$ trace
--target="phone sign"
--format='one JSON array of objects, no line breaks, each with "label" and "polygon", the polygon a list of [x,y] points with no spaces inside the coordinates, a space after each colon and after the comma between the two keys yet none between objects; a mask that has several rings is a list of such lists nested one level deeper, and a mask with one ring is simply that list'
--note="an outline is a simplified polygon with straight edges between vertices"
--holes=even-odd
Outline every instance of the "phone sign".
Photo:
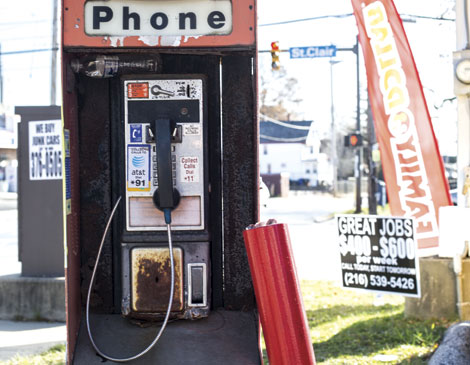
[{"label": "phone sign", "polygon": [[128,145],[127,156],[127,191],[150,191],[150,146],[146,145]]}]

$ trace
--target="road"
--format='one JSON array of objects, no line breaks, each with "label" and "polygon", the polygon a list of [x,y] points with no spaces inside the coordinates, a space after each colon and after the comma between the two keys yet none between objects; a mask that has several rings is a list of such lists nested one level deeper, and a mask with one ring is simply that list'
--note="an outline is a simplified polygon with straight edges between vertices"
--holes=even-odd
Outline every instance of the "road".
[{"label": "road", "polygon": [[300,279],[315,280],[340,280],[340,255],[335,242],[336,234],[333,213],[341,213],[353,208],[354,204],[353,196],[334,198],[328,194],[300,193],[296,196],[292,191],[288,198],[272,198],[268,200],[267,207],[261,207],[261,222],[273,217],[279,223],[287,223],[289,230],[298,275]]},{"label": "road", "polygon": [[21,264],[18,260],[18,231],[17,227],[18,221],[16,206],[16,200],[10,199],[0,199],[0,248],[1,252],[0,259],[0,275],[17,274],[21,272]]},{"label": "road", "polygon": [[[339,271],[339,255],[335,242],[335,221],[330,216],[335,213],[340,213],[353,208],[354,204],[353,197],[334,198],[328,194],[316,194],[304,192],[292,192],[288,198],[270,198],[266,207],[261,208],[261,221],[265,221],[270,218],[274,218],[280,223],[288,223],[290,235],[298,272],[300,279],[329,280],[338,279]],[[0,249],[2,253],[0,257],[0,275],[20,273],[22,264],[18,262],[17,231],[17,218],[16,201],[0,200]]]}]

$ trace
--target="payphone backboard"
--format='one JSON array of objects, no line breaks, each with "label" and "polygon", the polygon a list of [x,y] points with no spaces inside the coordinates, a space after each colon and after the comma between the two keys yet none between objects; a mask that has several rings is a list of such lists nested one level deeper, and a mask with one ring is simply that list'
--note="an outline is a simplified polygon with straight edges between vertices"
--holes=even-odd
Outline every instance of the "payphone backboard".
[{"label": "payphone backboard", "polygon": [[169,118],[173,127],[171,150],[173,184],[181,196],[179,207],[173,213],[172,230],[204,230],[204,159],[203,146],[204,138],[203,107],[203,79],[136,79],[124,81],[125,146],[126,180],[126,225],[128,231],[146,231],[165,230],[163,214],[155,209],[152,202],[152,197],[158,186],[157,157],[158,146],[156,145],[152,124],[158,118]]}]

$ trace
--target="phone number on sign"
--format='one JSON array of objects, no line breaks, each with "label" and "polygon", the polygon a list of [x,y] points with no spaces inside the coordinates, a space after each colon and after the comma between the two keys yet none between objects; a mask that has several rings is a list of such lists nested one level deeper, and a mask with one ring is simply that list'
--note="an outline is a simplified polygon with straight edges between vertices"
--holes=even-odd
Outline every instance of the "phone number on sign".
[{"label": "phone number on sign", "polygon": [[62,155],[61,151],[56,151],[49,149],[44,150],[31,152],[30,159],[30,177],[34,179],[41,178],[60,178],[62,175]]},{"label": "phone number on sign", "polygon": [[359,285],[364,287],[368,287],[368,286],[382,288],[389,287],[394,289],[397,288],[405,290],[415,290],[415,279],[413,278],[396,277],[392,276],[388,278],[382,275],[370,275],[357,273],[345,272],[344,275],[344,282],[346,286]]}]

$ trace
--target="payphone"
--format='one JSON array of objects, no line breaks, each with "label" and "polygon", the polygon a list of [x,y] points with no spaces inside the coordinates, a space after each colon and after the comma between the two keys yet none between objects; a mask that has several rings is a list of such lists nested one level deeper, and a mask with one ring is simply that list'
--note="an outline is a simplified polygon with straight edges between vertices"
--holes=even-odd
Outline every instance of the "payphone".
[{"label": "payphone", "polygon": [[[198,319],[208,316],[210,306],[209,285],[210,244],[204,231],[206,227],[208,201],[207,152],[206,122],[204,89],[205,81],[203,76],[184,75],[184,78],[166,75],[162,78],[154,75],[149,77],[139,76],[121,76],[122,116],[115,144],[121,145],[120,154],[124,161],[117,159],[117,165],[124,167],[124,171],[116,175],[120,181],[116,184],[122,195],[117,200],[102,238],[87,297],[86,311],[87,329],[92,345],[101,356],[112,361],[123,362],[136,359],[148,352],[158,341],[170,318],[187,319]],[[115,227],[114,241],[115,249],[121,253],[121,308],[123,316],[141,319],[163,319],[163,323],[153,342],[142,353],[126,358],[115,358],[102,352],[94,341],[89,320],[90,296],[103,245],[108,229],[122,199],[123,224]],[[203,232],[206,241],[188,241],[184,232]],[[167,242],[163,241],[162,231],[166,231]]]},{"label": "payphone", "polygon": [[[205,162],[207,158],[204,107],[204,77],[185,77],[161,78],[126,77],[122,79],[124,130],[123,146],[125,173],[122,184],[125,208],[125,237],[121,239],[122,271],[122,311],[125,315],[137,317],[159,317],[165,312],[167,297],[170,293],[168,270],[169,251],[166,243],[158,233],[165,232],[168,221],[166,209],[171,210],[171,228],[176,244],[173,252],[175,259],[175,293],[172,308],[172,316],[179,318],[195,318],[206,316],[209,306],[209,241],[201,242],[185,242],[185,233],[205,232],[207,215],[208,185]],[[153,234],[159,242],[149,242],[138,236],[145,232]]]},{"label": "payphone", "polygon": [[[186,364],[189,357],[194,364],[259,364],[258,320],[252,282],[242,234],[245,227],[258,219],[258,163],[256,0],[183,0],[179,1],[157,0],[133,1],[63,0],[62,74],[63,118],[70,144],[65,163],[66,249],[67,362],[77,364],[93,364],[101,361],[90,342],[84,319],[89,308],[92,333],[97,345],[105,353],[124,359],[133,358],[135,364]],[[136,350],[152,345],[162,323],[168,323],[158,345],[139,360],[134,355]]]}]

